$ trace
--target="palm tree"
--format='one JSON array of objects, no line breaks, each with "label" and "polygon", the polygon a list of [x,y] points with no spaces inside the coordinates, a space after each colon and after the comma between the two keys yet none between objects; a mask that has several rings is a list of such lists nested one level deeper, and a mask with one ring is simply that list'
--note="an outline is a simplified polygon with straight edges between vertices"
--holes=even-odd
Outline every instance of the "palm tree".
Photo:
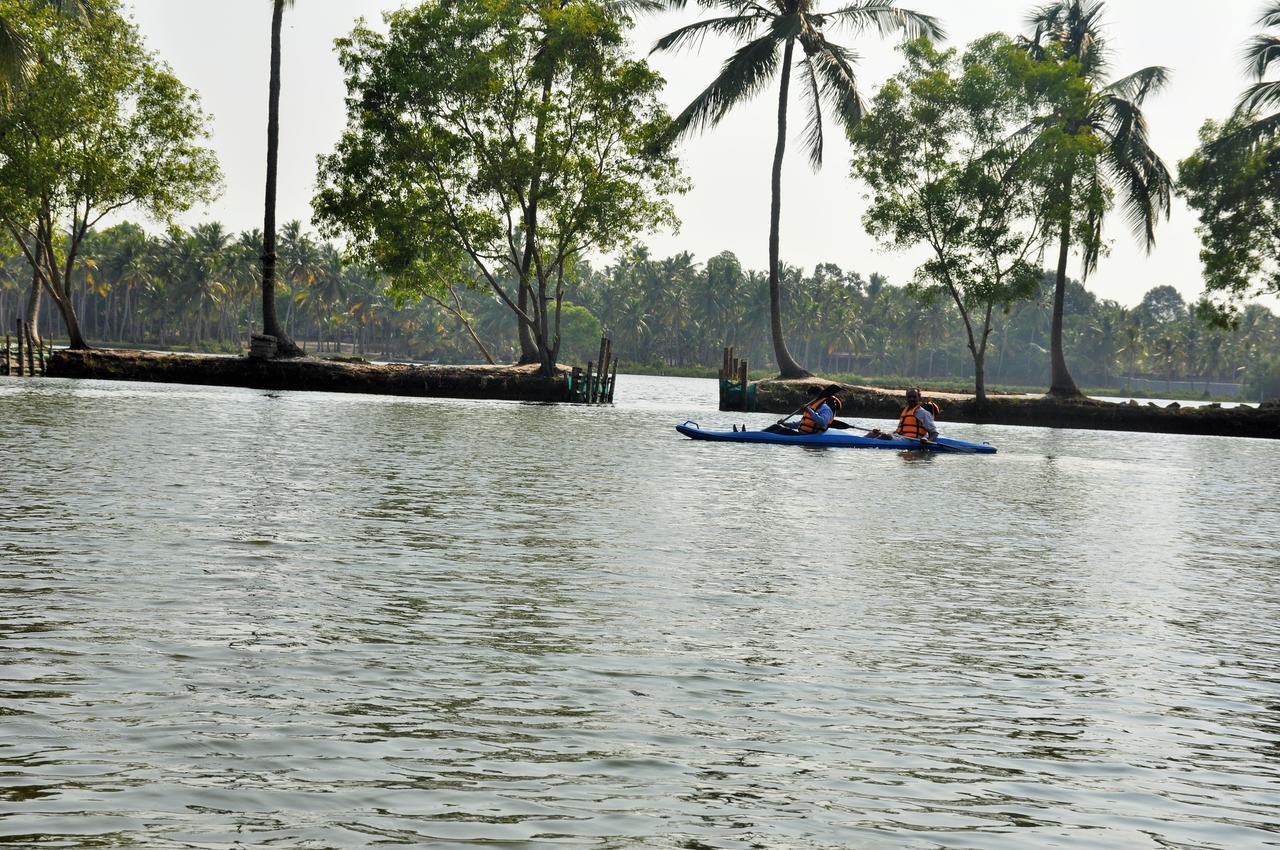
[{"label": "palm tree", "polygon": [[[1274,135],[1280,128],[1280,110],[1257,118],[1258,110],[1280,106],[1280,81],[1275,80],[1267,81],[1265,77],[1273,64],[1280,60],[1280,35],[1265,32],[1255,36],[1247,43],[1243,55],[1250,75],[1256,81],[1246,89],[1237,103],[1236,115],[1254,119],[1237,131],[1219,142],[1236,141],[1251,143]],[[1280,27],[1280,0],[1273,0],[1265,6],[1262,14],[1257,21],[1258,26],[1266,28]]]},{"label": "palm tree", "polygon": [[262,311],[264,334],[276,337],[278,355],[287,357],[298,356],[304,353],[283,329],[278,320],[275,301],[276,275],[276,205],[279,141],[279,114],[282,23],[284,8],[294,6],[294,0],[271,0],[273,7],[271,46],[267,148],[267,165],[262,263]]},{"label": "palm tree", "polygon": [[[1060,195],[1059,252],[1054,293],[1050,347],[1051,364],[1050,395],[1067,398],[1081,395],[1066,365],[1062,333],[1068,257],[1072,242],[1073,223],[1083,198],[1100,198],[1109,190],[1118,192],[1133,230],[1148,251],[1154,246],[1154,227],[1160,215],[1169,216],[1173,181],[1168,169],[1149,144],[1147,123],[1141,109],[1144,99],[1167,84],[1168,69],[1153,65],[1109,84],[1102,83],[1107,64],[1107,47],[1100,29],[1104,0],[1056,0],[1034,11],[1028,20],[1034,34],[1025,43],[1033,58],[1046,58],[1049,44],[1057,44],[1066,60],[1076,62],[1091,87],[1084,102],[1073,109],[1056,109],[1040,123],[1039,129],[1059,138],[1091,137],[1101,151],[1067,164],[1055,178]],[[1102,242],[1103,203],[1092,203],[1084,211],[1083,233],[1084,275],[1096,269]]]},{"label": "palm tree", "polygon": [[0,103],[8,103],[9,99],[25,78],[30,61],[27,45],[21,34],[13,26],[10,20],[0,15]]},{"label": "palm tree", "polygon": [[[827,39],[825,28],[845,26],[857,32],[873,27],[882,35],[899,31],[907,37],[943,38],[943,29],[933,17],[895,7],[896,0],[857,0],[831,13],[819,13],[816,0],[702,0],[704,5],[721,7],[731,14],[690,23],[659,39],[653,49],[664,51],[699,45],[708,34],[731,35],[743,43],[724,64],[719,74],[673,122],[676,135],[714,128],[734,107],[751,99],[779,75],[778,130],[772,169],[769,250],[769,300],[771,341],[782,378],[808,377],[810,373],[793,358],[784,341],[781,307],[779,264],[779,229],[781,202],[781,172],[786,143],[788,97],[797,42],[803,51],[798,63],[809,111],[803,139],[815,171],[823,161],[823,103],[848,127],[858,122],[864,109],[853,68],[856,57],[852,51]],[[665,0],[668,7],[683,8],[688,0]]]}]

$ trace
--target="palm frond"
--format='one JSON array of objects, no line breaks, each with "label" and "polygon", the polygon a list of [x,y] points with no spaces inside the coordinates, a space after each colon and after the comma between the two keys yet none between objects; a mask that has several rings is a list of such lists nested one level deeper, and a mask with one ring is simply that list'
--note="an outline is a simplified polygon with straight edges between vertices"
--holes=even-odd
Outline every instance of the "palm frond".
[{"label": "palm frond", "polygon": [[1254,37],[1248,42],[1242,54],[1247,74],[1257,80],[1262,80],[1272,63],[1280,57],[1280,36],[1268,34],[1261,34]]},{"label": "palm frond", "polygon": [[1032,56],[1042,55],[1044,40],[1060,43],[1068,56],[1079,61],[1087,75],[1096,79],[1105,72],[1107,61],[1106,42],[1102,32],[1102,21],[1105,5],[1103,0],[1055,0],[1032,11],[1025,21],[1035,34],[1029,44]]},{"label": "palm frond", "polygon": [[[1224,135],[1208,144],[1205,148],[1210,155],[1219,155],[1232,148],[1239,147],[1249,147],[1272,138],[1280,133],[1280,111],[1269,116],[1252,121]],[[1247,112],[1241,114],[1247,116]]]},{"label": "palm frond", "polygon": [[[1105,218],[1105,207],[1101,204],[1090,204],[1086,216],[1082,244],[1082,278],[1087,278],[1089,274],[1096,270],[1103,244],[1103,222]],[[1093,169],[1089,176],[1089,195],[1096,197],[1106,193],[1102,169]]]},{"label": "palm frond", "polygon": [[1154,228],[1161,213],[1167,218],[1170,212],[1173,189],[1173,179],[1163,161],[1150,145],[1146,123],[1141,113],[1127,101],[1114,100],[1109,103],[1109,118],[1105,132],[1109,141],[1104,150],[1103,163],[1116,185],[1121,196],[1125,215],[1135,235],[1149,251],[1154,244]]},{"label": "palm frond", "polygon": [[670,51],[693,47],[699,49],[707,34],[745,36],[749,35],[762,20],[760,15],[741,15],[703,20],[681,27],[658,39],[649,52]]},{"label": "palm frond", "polygon": [[97,0],[43,0],[46,5],[62,15],[83,20],[91,20],[96,11]]},{"label": "palm frond", "polygon": [[806,55],[801,61],[802,72],[808,116],[803,137],[805,146],[808,151],[811,166],[815,172],[821,168],[823,161],[823,118],[821,108],[821,94],[818,81],[811,58]]},{"label": "palm frond", "polygon": [[1280,104],[1280,82],[1274,81],[1265,81],[1253,84],[1246,88],[1237,102],[1236,110],[1237,114],[1252,113],[1265,108],[1273,108]]},{"label": "palm frond", "polygon": [[857,0],[859,1],[829,13],[813,17],[840,25],[851,26],[857,31],[874,27],[882,37],[900,32],[906,40],[924,37],[939,41],[946,39],[946,32],[936,17],[897,7],[896,0]]},{"label": "palm frond", "polygon": [[1269,27],[1280,26],[1280,2],[1271,1],[1265,8],[1258,20],[1257,24],[1262,27]]},{"label": "palm frond", "polygon": [[692,130],[701,131],[714,126],[736,105],[752,97],[767,84],[776,71],[779,63],[778,51],[779,41],[772,32],[742,46],[724,64],[719,75],[674,119],[673,129],[678,137]]},{"label": "palm frond", "polygon": [[0,100],[6,100],[13,89],[20,85],[30,64],[30,56],[28,47],[20,32],[15,29],[4,16],[0,16]]},{"label": "palm frond", "polygon": [[859,91],[854,66],[858,58],[855,52],[822,38],[811,58],[821,83],[824,98],[846,128],[852,127],[860,121],[867,109]]},{"label": "palm frond", "polygon": [[626,16],[656,13],[674,7],[670,0],[603,0],[602,7],[610,14],[618,16]]},{"label": "palm frond", "polygon": [[1136,239],[1149,251],[1153,248],[1155,240],[1154,229],[1159,216],[1161,198],[1153,196],[1149,190],[1148,175],[1141,166],[1109,149],[1103,156],[1105,170],[1120,191],[1123,213]]},{"label": "palm frond", "polygon": [[1139,107],[1150,94],[1159,92],[1168,84],[1171,70],[1162,66],[1150,66],[1111,83],[1104,88],[1103,92],[1125,99]]}]

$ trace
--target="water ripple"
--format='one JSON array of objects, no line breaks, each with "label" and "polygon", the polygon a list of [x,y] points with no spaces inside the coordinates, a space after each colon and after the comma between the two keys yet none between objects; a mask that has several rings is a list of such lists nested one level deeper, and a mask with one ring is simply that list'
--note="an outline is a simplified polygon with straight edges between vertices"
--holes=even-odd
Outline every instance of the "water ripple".
[{"label": "water ripple", "polygon": [[670,427],[687,417],[717,423],[714,382],[622,377],[617,407],[600,409],[0,378],[0,432],[8,506],[0,520],[0,844],[57,848],[405,847],[602,848],[1280,848],[1280,603],[1277,599],[1280,486],[1273,445],[1260,441],[1145,435],[1138,450],[1117,434],[953,425],[950,434],[998,443],[1001,454],[982,458],[692,444]]}]

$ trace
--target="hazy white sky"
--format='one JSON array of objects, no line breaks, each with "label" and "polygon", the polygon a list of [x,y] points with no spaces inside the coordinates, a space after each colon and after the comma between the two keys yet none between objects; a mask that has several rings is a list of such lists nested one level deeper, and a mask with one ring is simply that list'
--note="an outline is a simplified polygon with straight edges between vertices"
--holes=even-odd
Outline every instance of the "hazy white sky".
[{"label": "hazy white sky", "polygon": [[[225,173],[226,191],[219,200],[186,216],[186,223],[215,218],[236,231],[262,226],[270,0],[129,0],[145,40],[201,98],[212,118],[213,142]],[[1171,169],[1195,147],[1198,128],[1207,117],[1223,118],[1245,83],[1240,54],[1263,4],[1260,0],[1109,0],[1107,21],[1116,77],[1155,63],[1172,68],[1172,84],[1146,106],[1154,144]],[[725,120],[716,130],[683,143],[683,159],[694,188],[676,201],[682,231],[646,235],[643,240],[660,256],[688,249],[700,262],[723,250],[733,250],[748,267],[763,268],[767,262],[769,175],[776,125],[776,87]],[[403,0],[298,0],[285,23],[279,220],[309,219],[317,156],[332,149],[344,122],[344,86],[332,44],[362,16],[380,24],[382,11],[404,5]],[[920,256],[882,251],[861,230],[864,189],[848,176],[848,152],[839,133],[829,132],[825,169],[813,175],[797,142],[802,112],[796,102],[783,177],[782,259],[810,268],[821,261],[866,274],[878,270],[896,284],[907,282]],[[1202,290],[1193,215],[1177,200],[1172,218],[1157,230],[1158,245],[1149,256],[1137,246],[1120,216],[1109,220],[1107,232],[1112,249],[1088,284],[1099,295],[1132,305],[1153,285],[1172,284],[1190,300]],[[990,31],[1020,32],[1032,0],[903,0],[901,5],[941,17],[952,45],[961,46]],[[651,57],[668,81],[665,97],[674,114],[712,79],[731,46],[709,40],[698,54]],[[852,45],[863,57],[858,70],[863,93],[868,99],[898,65],[893,43],[832,33],[833,40]],[[700,12],[692,1],[686,11],[643,20],[633,38],[646,51],[658,36],[694,19]]]}]

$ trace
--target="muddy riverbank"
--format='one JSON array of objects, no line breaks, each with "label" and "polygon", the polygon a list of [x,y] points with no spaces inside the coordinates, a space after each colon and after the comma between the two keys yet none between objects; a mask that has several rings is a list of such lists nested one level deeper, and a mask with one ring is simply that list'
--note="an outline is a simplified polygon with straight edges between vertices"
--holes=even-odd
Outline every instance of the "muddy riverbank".
[{"label": "muddy riverbank", "polygon": [[[1214,404],[1192,407],[1173,402],[1165,406],[1142,402],[1110,403],[1086,398],[1068,402],[1041,396],[990,396],[980,409],[972,396],[953,393],[934,393],[925,388],[923,396],[937,400],[943,409],[938,425],[945,434],[946,422],[985,423],[1042,427],[1229,436],[1280,439],[1280,402],[1273,401],[1257,407],[1242,406],[1227,408]],[[793,380],[766,380],[754,383],[754,410],[782,415],[798,408],[831,383],[819,379]],[[841,385],[842,419],[847,421],[859,418],[896,419],[902,406],[902,392],[861,386]]]},{"label": "muddy riverbank", "polygon": [[539,375],[538,366],[445,366],[406,364],[377,364],[359,360],[324,360],[310,357],[266,360],[243,357],[205,356],[125,350],[96,349],[85,351],[56,351],[48,365],[48,377],[233,386],[269,390],[293,390],[411,396],[558,402],[568,400],[567,369],[554,376]]}]

